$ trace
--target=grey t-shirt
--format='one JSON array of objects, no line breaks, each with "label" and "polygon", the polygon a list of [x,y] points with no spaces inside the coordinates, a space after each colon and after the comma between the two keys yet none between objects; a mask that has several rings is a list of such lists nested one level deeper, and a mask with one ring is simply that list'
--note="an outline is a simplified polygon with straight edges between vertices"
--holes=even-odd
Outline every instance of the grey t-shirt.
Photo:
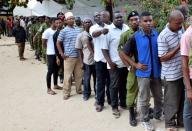
[{"label": "grey t-shirt", "polygon": [[94,63],[94,56],[89,50],[87,46],[89,44],[93,44],[89,42],[91,41],[90,38],[91,37],[88,32],[84,31],[78,35],[76,41],[75,48],[80,49],[82,49],[84,57],[83,60],[84,63],[88,65],[93,65]]}]

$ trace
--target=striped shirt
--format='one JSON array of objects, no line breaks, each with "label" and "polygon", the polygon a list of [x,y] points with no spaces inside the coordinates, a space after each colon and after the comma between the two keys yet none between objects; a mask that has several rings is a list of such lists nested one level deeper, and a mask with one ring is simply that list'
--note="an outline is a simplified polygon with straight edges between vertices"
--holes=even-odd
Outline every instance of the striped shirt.
[{"label": "striped shirt", "polygon": [[78,57],[79,55],[78,51],[75,47],[76,40],[77,36],[81,31],[79,28],[75,27],[71,28],[73,27],[66,26],[63,30],[60,31],[58,38],[58,40],[63,42],[64,51],[64,55],[71,57]]},{"label": "striped shirt", "polygon": [[[158,56],[161,57],[165,55],[172,50],[178,46],[180,42],[181,36],[183,34],[179,33],[172,32],[167,26],[160,34],[158,38]],[[164,62],[161,62],[162,66],[161,73],[161,79],[165,79],[167,81],[174,81],[180,79],[182,76],[182,70],[181,55],[179,50],[176,55],[169,60]]]}]

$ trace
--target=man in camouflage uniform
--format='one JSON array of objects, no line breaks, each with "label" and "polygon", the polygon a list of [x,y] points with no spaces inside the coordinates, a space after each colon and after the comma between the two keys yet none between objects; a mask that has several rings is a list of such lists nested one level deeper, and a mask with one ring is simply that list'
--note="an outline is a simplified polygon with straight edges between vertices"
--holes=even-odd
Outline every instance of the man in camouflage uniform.
[{"label": "man in camouflage uniform", "polygon": [[41,50],[42,58],[44,65],[46,62],[46,50],[47,49],[43,48],[41,39],[42,37],[43,32],[50,27],[50,18],[49,17],[45,17],[45,19],[43,23],[41,25],[38,31],[38,34],[40,39],[39,43],[40,41]]},{"label": "man in camouflage uniform", "polygon": [[[135,73],[135,69],[134,69],[131,67],[128,74],[127,81],[127,106],[129,107],[130,117],[130,121],[129,121],[131,126],[136,126],[137,124],[135,112],[135,109],[134,109],[137,96],[138,90],[137,77],[136,79]],[[128,40],[134,33],[135,32],[139,29],[139,15],[136,11],[132,11],[128,16],[128,22],[131,29],[123,33],[120,38],[119,49],[118,47],[120,57],[124,63],[127,67],[130,67],[126,59],[126,55],[123,50],[125,45]]]},{"label": "man in camouflage uniform", "polygon": [[39,17],[35,19],[34,23],[32,23],[31,28],[31,32],[33,40],[33,43],[35,51],[36,59],[40,60],[40,50],[38,40],[36,36],[36,34],[38,30],[40,27],[40,22],[41,18]]},{"label": "man in camouflage uniform", "polygon": [[42,34],[49,26],[49,18],[47,17],[40,17],[40,24],[36,34],[35,33],[34,39],[37,40],[37,53],[38,57],[42,57],[43,62],[45,65],[46,61],[46,54],[45,50],[42,45]]},{"label": "man in camouflage uniform", "polygon": [[31,18],[29,22],[27,24],[28,38],[30,45],[32,50],[34,50],[34,46],[32,38],[32,25],[34,22],[34,18]]}]

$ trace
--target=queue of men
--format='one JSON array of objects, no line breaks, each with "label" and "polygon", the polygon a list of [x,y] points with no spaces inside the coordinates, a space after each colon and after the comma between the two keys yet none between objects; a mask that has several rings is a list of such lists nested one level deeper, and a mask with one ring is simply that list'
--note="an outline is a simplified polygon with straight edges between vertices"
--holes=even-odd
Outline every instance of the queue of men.
[{"label": "queue of men", "polygon": [[[192,26],[191,24],[185,32],[182,25],[185,21],[185,15],[180,10],[176,9],[170,13],[167,24],[159,34],[153,25],[153,16],[148,12],[143,12],[140,14],[136,11],[131,11],[127,17],[128,26],[124,22],[122,12],[114,12],[114,19],[111,23],[108,11],[96,12],[94,15],[94,25],[91,18],[86,18],[82,21],[83,27],[79,24],[75,24],[75,18],[72,12],[68,12],[63,15],[65,18],[65,26],[63,26],[61,17],[48,19],[42,22],[40,17],[36,24],[31,26],[32,32],[33,46],[35,45],[37,60],[41,57],[47,61],[48,70],[46,78],[47,84],[47,93],[51,95],[56,95],[55,89],[63,90],[63,99],[68,100],[71,96],[72,80],[74,79],[76,91],[77,94],[83,94],[83,100],[88,101],[92,93],[91,89],[92,84],[95,96],[95,107],[97,112],[103,111],[105,102],[105,95],[108,103],[111,107],[112,113],[116,119],[121,116],[121,110],[128,109],[130,113],[129,118],[129,122],[131,126],[137,126],[137,114],[139,114],[141,124],[146,131],[151,131],[155,130],[154,126],[151,122],[151,119],[162,120],[163,116],[165,119],[165,126],[168,131],[175,131],[184,126],[186,131],[191,131],[192,127],[192,88],[191,84],[192,74],[191,61],[192,49],[191,45],[192,41]],[[63,88],[58,85],[57,80],[59,70],[63,68]],[[153,111],[150,106],[151,94],[154,100]],[[51,86],[51,76],[53,75],[54,86],[52,90]],[[13,33],[16,38],[18,33]],[[93,85],[91,81],[91,76],[93,79]],[[14,32],[19,32],[17,28]],[[43,39],[38,41],[37,38]],[[82,87],[82,80],[83,82],[83,90]]]}]

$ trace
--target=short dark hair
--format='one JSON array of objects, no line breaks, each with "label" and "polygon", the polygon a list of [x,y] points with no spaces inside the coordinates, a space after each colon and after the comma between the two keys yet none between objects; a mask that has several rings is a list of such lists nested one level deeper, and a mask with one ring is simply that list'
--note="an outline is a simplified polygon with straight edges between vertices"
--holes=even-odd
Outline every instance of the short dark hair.
[{"label": "short dark hair", "polygon": [[57,17],[62,16],[60,15],[64,16],[64,13],[60,12],[57,14]]},{"label": "short dark hair", "polygon": [[181,6],[177,6],[175,9],[180,11],[183,15],[185,19],[187,19],[189,11],[188,7],[183,5],[179,5]]},{"label": "short dark hair", "polygon": [[151,16],[151,13],[147,11],[143,11],[145,12],[142,12],[140,16],[141,18],[145,16]]},{"label": "short dark hair", "polygon": [[114,14],[118,13],[122,13],[119,11],[120,10],[116,11],[115,10]]},{"label": "short dark hair", "polygon": [[53,16],[50,20],[51,23],[57,21],[55,20],[60,20],[60,18],[54,17]]}]

